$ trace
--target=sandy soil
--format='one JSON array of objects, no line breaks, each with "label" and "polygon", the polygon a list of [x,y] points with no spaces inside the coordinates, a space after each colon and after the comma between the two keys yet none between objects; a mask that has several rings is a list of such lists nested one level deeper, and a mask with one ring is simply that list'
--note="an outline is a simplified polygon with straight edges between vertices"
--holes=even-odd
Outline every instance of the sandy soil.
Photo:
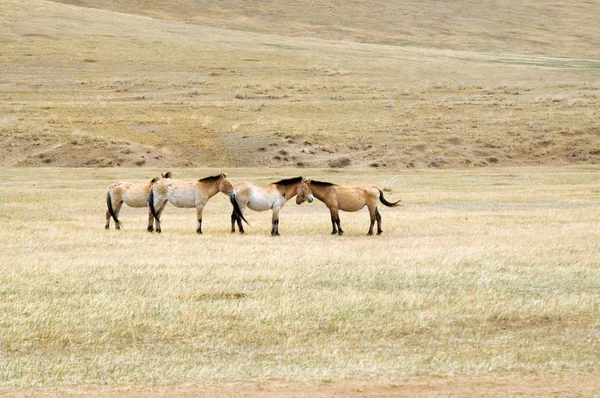
[{"label": "sandy soil", "polygon": [[288,383],[282,382],[228,383],[205,385],[192,382],[155,388],[148,387],[132,386],[115,389],[99,387],[73,387],[63,386],[51,391],[47,390],[26,389],[9,391],[0,389],[3,396],[80,396],[134,396],[157,397],[171,396],[218,397],[310,397],[314,398],[325,397],[500,397],[600,397],[600,374],[582,374],[577,375],[528,376],[474,377],[439,378],[431,377],[417,377],[402,381],[346,381],[314,384],[306,383]]}]

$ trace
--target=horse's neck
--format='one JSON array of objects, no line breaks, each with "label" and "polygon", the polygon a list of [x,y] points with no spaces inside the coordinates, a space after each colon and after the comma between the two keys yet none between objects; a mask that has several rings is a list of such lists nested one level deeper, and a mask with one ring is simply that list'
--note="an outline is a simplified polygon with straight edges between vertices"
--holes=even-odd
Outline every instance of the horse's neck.
[{"label": "horse's neck", "polygon": [[313,196],[319,200],[323,201],[326,196],[327,196],[328,192],[331,188],[330,186],[322,186],[310,185],[311,193],[312,191]]},{"label": "horse's neck", "polygon": [[219,191],[219,187],[218,183],[216,184],[213,182],[206,183],[200,182],[201,188],[203,192],[205,192],[208,198],[209,199],[216,195]]},{"label": "horse's neck", "polygon": [[282,192],[285,197],[286,201],[292,198],[297,194],[298,184],[294,184],[293,185],[279,186],[282,191]]}]

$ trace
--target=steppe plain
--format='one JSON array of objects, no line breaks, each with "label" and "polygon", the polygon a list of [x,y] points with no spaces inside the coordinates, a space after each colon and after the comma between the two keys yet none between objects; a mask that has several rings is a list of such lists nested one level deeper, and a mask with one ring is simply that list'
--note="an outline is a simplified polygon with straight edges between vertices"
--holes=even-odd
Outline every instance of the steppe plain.
[{"label": "steppe plain", "polygon": [[[600,177],[600,75],[598,2],[391,2],[325,1],[310,3],[223,1],[156,2],[0,0],[0,239],[0,395],[409,396],[597,396],[600,386]],[[230,204],[222,194],[208,202],[202,236],[195,235],[194,211],[166,207],[161,235],[145,232],[146,210],[123,208],[121,231],[104,231],[105,187],[114,180],[146,181],[166,170],[189,180],[227,171],[231,180],[266,183],[297,175],[346,184],[373,183],[383,187],[388,200],[402,200],[403,208],[381,207],[384,235],[367,238],[368,213],[341,214],[346,236],[331,237],[329,215],[323,204],[288,204],[281,213],[280,238],[268,237],[270,214],[249,212],[247,235],[229,233]]]}]

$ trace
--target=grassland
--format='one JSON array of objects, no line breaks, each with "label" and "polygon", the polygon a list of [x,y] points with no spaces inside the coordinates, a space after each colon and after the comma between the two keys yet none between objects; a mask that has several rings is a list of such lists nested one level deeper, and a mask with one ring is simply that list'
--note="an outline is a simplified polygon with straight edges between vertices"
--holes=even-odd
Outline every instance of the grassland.
[{"label": "grassland", "polygon": [[[99,395],[310,396],[596,396],[600,388],[600,173],[600,27],[597,1],[524,2],[436,1],[313,1],[309,9],[302,2],[225,0],[221,1],[0,0],[0,333],[0,395]],[[404,209],[382,209],[384,235],[367,238],[368,214],[341,214],[345,237],[331,237],[328,211],[319,203],[286,206],[281,214],[280,238],[269,237],[270,214],[247,213],[251,226],[245,236],[230,234],[228,198],[218,194],[205,209],[202,236],[195,235],[194,210],[165,209],[162,235],[147,233],[145,209],[122,210],[123,231],[104,231],[104,188],[114,180],[145,181],[169,169],[180,179],[200,178],[226,169],[233,181],[265,182],[298,175],[348,184],[377,183],[391,200],[403,199]]]},{"label": "grassland", "polygon": [[257,6],[240,1],[208,2],[71,1],[92,8],[35,0],[1,0],[0,5],[0,144],[3,166],[300,167],[385,168],[389,169],[592,164],[600,162],[600,59],[597,52],[599,35],[595,4],[570,1],[529,6],[518,1],[494,2],[390,2],[365,5],[360,2],[319,2],[309,9],[274,0]]},{"label": "grassland", "polygon": [[[229,383],[243,383],[232,390],[241,396],[268,394],[305,396],[307,390],[290,388],[298,383],[308,383],[314,396],[340,385],[352,387],[344,393],[351,395],[378,384],[380,396],[401,395],[407,391],[457,392],[446,381],[464,386],[463,395],[488,392],[502,380],[535,380],[539,389],[505,388],[505,396],[521,392],[593,396],[600,374],[600,202],[600,182],[597,167],[394,172],[305,170],[313,178],[350,184],[370,182],[387,188],[389,199],[403,199],[404,209],[382,208],[384,235],[365,237],[369,222],[366,211],[342,215],[345,237],[330,236],[329,214],[322,204],[287,205],[281,213],[280,238],[269,237],[270,214],[248,212],[251,227],[245,236],[229,233],[230,206],[224,194],[212,199],[204,214],[204,235],[195,235],[194,211],[166,207],[161,235],[145,232],[146,210],[126,208],[121,212],[123,230],[104,231],[104,188],[114,180],[144,181],[159,173],[159,169],[90,169],[22,168],[0,170],[0,211],[3,215],[0,243],[0,393],[67,392],[123,393],[155,390],[155,395],[215,389],[222,395]],[[245,179],[262,182],[296,174],[298,170],[230,169],[228,174],[235,183]],[[185,180],[215,174],[215,169],[175,169],[175,175]],[[420,381],[425,389],[403,389],[412,380]],[[273,391],[275,381],[287,386]]]}]

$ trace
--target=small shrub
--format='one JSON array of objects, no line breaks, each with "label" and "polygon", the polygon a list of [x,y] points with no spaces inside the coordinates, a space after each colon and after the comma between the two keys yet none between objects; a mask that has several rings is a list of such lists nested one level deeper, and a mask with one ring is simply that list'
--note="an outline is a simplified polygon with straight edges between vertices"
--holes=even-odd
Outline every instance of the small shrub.
[{"label": "small shrub", "polygon": [[341,157],[341,158],[330,160],[327,162],[330,168],[340,168],[348,166],[351,164],[351,159],[347,157]]}]

